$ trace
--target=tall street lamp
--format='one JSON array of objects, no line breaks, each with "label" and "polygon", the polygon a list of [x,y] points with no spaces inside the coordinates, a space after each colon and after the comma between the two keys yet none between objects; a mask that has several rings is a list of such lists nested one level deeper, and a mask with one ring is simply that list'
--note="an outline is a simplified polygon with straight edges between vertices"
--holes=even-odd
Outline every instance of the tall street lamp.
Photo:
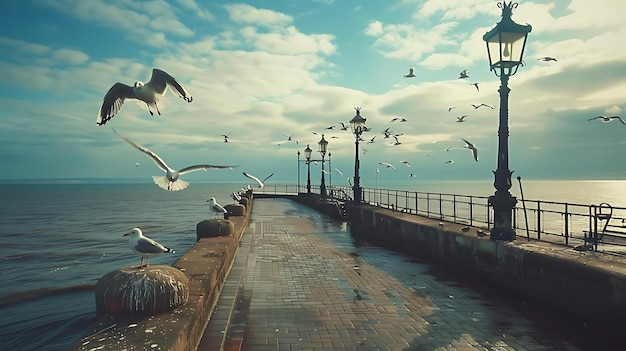
[{"label": "tall street lamp", "polygon": [[328,143],[325,139],[323,133],[321,139],[318,143],[319,148],[319,152],[322,158],[321,163],[322,161],[322,168],[321,179],[320,192],[322,196],[327,196],[326,189],[324,173],[324,158],[326,154],[327,150]]},{"label": "tall street lamp", "polygon": [[354,201],[357,205],[362,202],[362,190],[360,184],[359,167],[360,169],[359,154],[358,155],[359,147],[359,142],[361,139],[361,135],[366,129],[365,125],[366,119],[360,115],[360,107],[355,107],[356,115],[349,121],[351,128],[352,132],[355,136],[355,149],[354,176],[353,195]]},{"label": "tall street lamp", "polygon": [[309,194],[311,193],[311,189],[310,170],[310,166],[312,149],[311,149],[308,144],[307,147],[304,151],[307,167],[307,184],[306,189],[307,187],[307,193]]},{"label": "tall street lamp", "polygon": [[300,156],[301,154],[299,150],[297,152],[297,189],[296,193],[300,193],[300,182],[301,178],[300,173]]},{"label": "tall street lamp", "polygon": [[508,121],[508,99],[510,90],[508,86],[509,76],[514,75],[523,63],[522,59],[528,34],[532,29],[530,25],[519,25],[511,20],[512,10],[519,5],[511,1],[498,2],[498,7],[502,9],[502,18],[493,29],[486,33],[483,38],[487,45],[490,68],[500,79],[501,85],[499,89],[500,99],[498,136],[498,149],[497,168],[494,172],[494,179],[495,194],[489,197],[489,202],[492,206],[494,211],[494,225],[490,234],[490,240],[514,241],[516,236],[512,223],[512,211],[517,201],[509,191],[512,185],[508,159],[508,138],[509,134]]}]

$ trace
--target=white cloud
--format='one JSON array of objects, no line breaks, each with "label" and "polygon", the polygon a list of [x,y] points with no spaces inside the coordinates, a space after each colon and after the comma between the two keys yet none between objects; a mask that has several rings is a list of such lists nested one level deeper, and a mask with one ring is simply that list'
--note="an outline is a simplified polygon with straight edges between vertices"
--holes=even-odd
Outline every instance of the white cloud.
[{"label": "white cloud", "polygon": [[228,12],[232,21],[239,23],[250,24],[261,26],[274,27],[287,25],[293,22],[293,18],[286,14],[266,9],[259,9],[246,4],[228,4],[223,6]]}]

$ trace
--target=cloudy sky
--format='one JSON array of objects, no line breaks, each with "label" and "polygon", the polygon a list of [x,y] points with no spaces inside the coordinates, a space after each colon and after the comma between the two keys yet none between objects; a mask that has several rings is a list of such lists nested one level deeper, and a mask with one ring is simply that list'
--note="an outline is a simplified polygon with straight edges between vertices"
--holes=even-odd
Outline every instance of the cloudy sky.
[{"label": "cloudy sky", "polygon": [[[378,166],[381,180],[407,179],[412,172],[416,179],[491,179],[496,166],[499,78],[489,71],[486,46],[481,37],[500,20],[501,11],[494,0],[401,0],[379,1],[335,0],[264,0],[240,2],[181,0],[132,1],[128,0],[25,0],[0,3],[0,140],[1,179],[48,178],[149,178],[161,173],[147,157],[118,138],[111,128],[158,154],[174,168],[203,163],[240,166],[233,170],[212,170],[188,175],[184,178],[216,182],[248,172],[262,177],[274,171],[276,181],[296,182],[297,153],[309,144],[315,151],[322,132],[329,143],[333,165],[347,176],[353,173],[354,136],[336,126],[349,121],[359,106],[371,130],[363,136],[367,141],[376,136],[374,143],[360,143],[362,183],[372,185]],[[626,175],[626,125],[587,120],[598,115],[618,115],[626,118],[626,45],[625,1],[621,0],[522,0],[512,14],[516,23],[532,25],[525,54],[525,64],[510,80],[510,169],[526,179],[624,179]],[[155,66],[172,74],[194,96],[191,104],[168,92],[161,116],[150,116],[146,107],[127,99],[121,111],[104,126],[96,126],[96,114],[106,92],[116,82],[148,81]],[[475,162],[461,139],[469,140],[479,148],[479,162]],[[387,128],[400,135],[398,145],[380,133]],[[379,161],[395,164],[397,172],[379,166]],[[413,65],[416,78],[402,78]],[[320,165],[312,165],[312,173],[319,179]],[[343,184],[343,180],[335,171],[332,183]],[[460,71],[468,70],[470,78],[458,79]],[[495,106],[475,109],[470,105],[483,103]],[[558,61],[538,61],[543,56],[555,57]],[[389,122],[396,117],[405,117],[407,122]],[[224,144],[222,134],[229,134],[229,142]],[[464,123],[455,122],[465,114]],[[399,161],[409,160],[411,168]]]}]

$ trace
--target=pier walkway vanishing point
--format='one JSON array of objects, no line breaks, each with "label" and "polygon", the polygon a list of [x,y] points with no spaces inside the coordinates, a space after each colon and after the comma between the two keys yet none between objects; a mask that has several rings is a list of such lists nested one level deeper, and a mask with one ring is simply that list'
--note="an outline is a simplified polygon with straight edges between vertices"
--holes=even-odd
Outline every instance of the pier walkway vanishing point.
[{"label": "pier walkway vanishing point", "polygon": [[408,256],[373,246],[355,243],[345,222],[335,220],[305,206],[286,199],[257,199],[254,203],[250,224],[243,236],[232,268],[197,351],[223,350],[575,350],[598,349],[572,332],[539,311],[522,311],[507,303],[484,294],[448,278],[428,265],[416,261]]}]

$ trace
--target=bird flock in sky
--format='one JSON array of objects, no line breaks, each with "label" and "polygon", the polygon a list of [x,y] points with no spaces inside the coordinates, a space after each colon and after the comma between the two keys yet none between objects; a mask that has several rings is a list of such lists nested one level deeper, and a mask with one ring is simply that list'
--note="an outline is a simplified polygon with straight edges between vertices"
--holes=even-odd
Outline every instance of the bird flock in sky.
[{"label": "bird flock in sky", "polygon": [[[146,104],[150,116],[161,115],[161,100],[168,90],[190,104],[194,99],[183,85],[178,82],[173,76],[162,70],[154,68],[150,80],[146,83],[136,82],[131,86],[119,82],[114,84],[107,92],[98,111],[96,122],[97,126],[103,126],[120,112],[126,100],[136,100]],[[232,168],[237,166],[229,165],[199,164],[177,169],[172,168],[158,155],[146,147],[134,142],[113,129],[117,136],[136,149],[148,156],[165,174],[161,176],[153,176],[154,183],[161,188],[168,191],[178,191],[187,188],[189,183],[179,177],[190,172],[202,170]],[[143,259],[147,261],[150,256],[160,253],[173,251],[154,241],[144,236],[139,228],[133,228],[130,233],[124,234],[129,236],[129,244],[132,250],[142,258],[140,267],[143,267]],[[388,145],[397,146],[402,144],[401,137],[405,134],[390,126],[384,129],[381,133],[365,139],[361,135],[359,141],[364,142],[368,145],[381,142],[380,140],[389,140]],[[626,126],[626,121],[619,116],[606,116],[600,115],[587,120],[607,123],[617,121]],[[464,144],[463,148],[470,150],[473,160],[479,162],[478,148],[465,138],[461,138]],[[348,131],[348,126],[343,121],[338,124],[325,127],[324,132],[329,133],[336,131]],[[217,203],[212,196],[208,201],[211,210],[214,214],[225,213],[224,208]],[[244,176],[252,180],[261,188],[273,173],[261,180],[250,173],[243,172]],[[391,118],[388,123],[394,126],[408,122],[407,118],[400,116]],[[495,110],[495,106],[485,103],[470,104],[474,111],[483,108]],[[412,65],[402,78],[409,79],[416,79],[415,69]],[[298,140],[291,134],[284,133],[285,142],[299,144]],[[382,161],[378,164],[397,173],[397,169],[392,163]],[[469,114],[456,115],[456,123],[464,123],[468,121]],[[464,70],[459,73],[458,79],[466,80],[470,79],[470,72]],[[558,62],[555,57],[546,56],[536,59],[543,62]],[[230,132],[221,135],[225,144],[230,142]],[[480,88],[479,82],[468,83],[479,92]],[[238,192],[233,192],[233,199],[238,199],[240,192],[247,190],[243,188]],[[447,109],[448,114],[460,107],[450,105]],[[407,160],[400,160],[401,164],[411,168],[411,163]],[[448,159],[443,163],[449,165],[455,164],[453,159]],[[434,154],[425,155],[432,159],[438,159]],[[365,127],[362,132],[371,132],[371,128]],[[445,152],[455,149],[452,147],[446,147]],[[361,146],[363,154],[369,150]],[[343,173],[339,169],[335,169],[342,177]],[[351,186],[351,178],[347,177],[347,181]],[[322,134],[313,130],[314,135]],[[339,138],[335,134],[329,138]],[[410,173],[410,177],[415,177],[415,173]],[[138,161],[134,167],[140,167]]]},{"label": "bird flock in sky", "polygon": [[[154,68],[150,81],[146,83],[136,82],[131,86],[119,82],[114,84],[106,93],[97,115],[96,124],[100,126],[104,125],[120,112],[126,99],[138,100],[145,103],[151,116],[156,113],[161,116],[160,103],[168,89],[185,101],[191,103],[193,99],[189,92],[173,76],[162,70]],[[146,147],[136,143],[118,132],[113,128],[114,133],[120,138],[136,149],[148,156],[165,174],[161,176],[152,176],[154,183],[161,188],[168,191],[179,191],[188,187],[189,183],[181,179],[180,176],[190,172],[202,170],[232,168],[238,166],[226,165],[199,164],[177,169],[172,168],[158,155]],[[149,257],[162,253],[174,251],[149,238],[144,236],[140,228],[134,228],[124,235],[129,237],[128,243],[132,251],[141,257],[139,268],[148,267]],[[210,197],[207,201],[211,210],[216,216],[227,212],[222,206],[217,203],[214,197]],[[262,180],[249,173],[243,172],[243,175],[255,181],[259,187],[263,187],[265,182],[271,177],[273,173]],[[243,188],[238,192],[233,192],[233,199],[240,198],[239,194],[251,188],[249,184],[247,189]],[[222,135],[224,142],[228,144],[230,133]],[[140,167],[139,162],[135,162],[135,167]],[[146,259],[145,266],[143,260]]]}]

